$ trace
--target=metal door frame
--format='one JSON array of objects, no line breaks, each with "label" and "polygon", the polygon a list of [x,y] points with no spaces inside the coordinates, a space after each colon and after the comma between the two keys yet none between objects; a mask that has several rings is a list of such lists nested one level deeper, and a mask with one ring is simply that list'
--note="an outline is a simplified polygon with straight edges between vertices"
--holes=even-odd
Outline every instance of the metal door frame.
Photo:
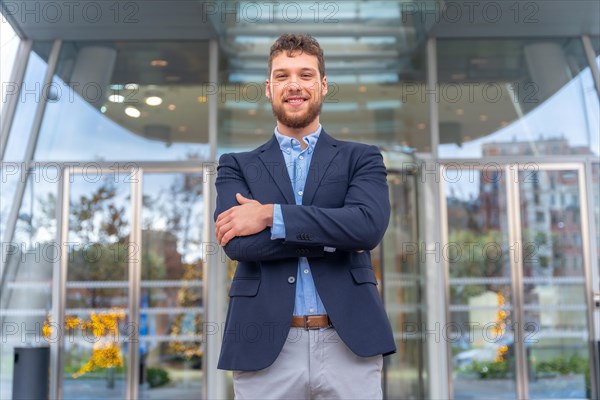
[{"label": "metal door frame", "polygon": [[[420,217],[418,199],[418,193],[419,187],[417,178],[419,171],[416,162],[412,162],[409,167],[403,168],[391,168],[387,169],[388,178],[392,175],[400,176],[405,180],[411,179],[413,187],[411,198],[415,208],[414,225],[412,234],[417,242],[419,239],[419,223]],[[422,347],[419,352],[418,367],[419,376],[418,377],[418,386],[421,396],[424,396],[426,392],[425,383],[425,362],[424,358],[426,343],[421,333],[421,339],[419,343]],[[380,242],[381,278],[381,294],[382,300],[385,306],[385,284],[386,286],[385,271],[386,270],[384,241]],[[383,373],[383,398],[387,398],[387,383],[388,379],[387,375],[388,365],[384,358]],[[426,282],[423,271],[424,267],[421,262],[417,257],[420,279],[421,282]],[[423,310],[418,310],[418,324],[420,330],[423,326]],[[419,295],[419,301],[423,303],[426,299]],[[422,294],[421,285],[416,289]],[[392,203],[395,198],[391,197]]]},{"label": "metal door frame", "polygon": [[[597,266],[593,269],[593,256],[596,252],[594,223],[590,223],[589,201],[592,197],[591,190],[587,185],[591,180],[591,163],[585,159],[566,160],[554,163],[546,162],[534,162],[529,159],[525,162],[504,160],[485,164],[478,160],[476,162],[464,160],[442,162],[439,167],[439,176],[444,177],[447,170],[474,170],[483,171],[492,164],[505,174],[505,185],[507,196],[508,244],[521,242],[522,234],[520,212],[519,172],[533,165],[536,171],[577,171],[578,177],[583,263],[587,310],[589,363],[591,377],[598,376],[598,354],[595,342],[594,305],[593,298],[592,279],[597,280]],[[516,317],[515,326],[522,328],[515,331],[516,373],[516,399],[529,399],[528,384],[529,380],[522,323],[523,319],[523,278],[522,261],[520,256],[510,257],[511,279],[511,296],[513,296],[513,312]],[[439,179],[440,201],[442,228],[442,243],[448,243],[447,205],[445,193],[446,186],[444,179]],[[448,259],[443,260],[444,271],[446,310],[446,320],[450,322],[449,267]],[[451,343],[447,340],[449,398],[453,398]],[[591,398],[598,398],[600,384],[594,379],[590,379],[591,389]]]},{"label": "metal door frame", "polygon": [[[52,285],[52,307],[53,317],[60,326],[65,320],[68,247],[61,244],[68,242],[69,216],[69,204],[71,184],[75,175],[84,175],[89,167],[100,168],[103,174],[129,175],[135,178],[129,182],[130,194],[131,220],[129,238],[130,243],[138,243],[136,250],[141,254],[142,250],[141,236],[142,188],[144,174],[155,174],[192,173],[207,174],[215,172],[213,168],[207,168],[208,161],[184,162],[91,162],[35,163],[35,167],[59,167],[61,172],[58,184],[58,191],[56,211],[57,221],[56,239],[61,249],[61,256],[55,261]],[[128,279],[128,322],[139,328],[140,314],[141,272],[141,257],[128,257],[129,274]],[[50,398],[62,399],[64,397],[63,386],[64,354],[64,338],[59,335],[51,344],[50,387]],[[125,398],[136,400],[139,396],[139,345],[129,345],[126,367],[126,383]],[[139,329],[134,329],[127,343],[139,344]],[[205,198],[210,198],[211,189],[205,176],[203,188]],[[206,373],[203,373],[203,385],[206,392],[207,380]],[[207,296],[203,301],[208,304],[210,301]],[[206,347],[206,341],[202,340],[202,345]],[[208,238],[203,236],[203,241],[207,242]],[[205,228],[202,235],[206,234]],[[210,207],[209,203],[204,207]],[[210,221],[202,221],[206,224]]]}]

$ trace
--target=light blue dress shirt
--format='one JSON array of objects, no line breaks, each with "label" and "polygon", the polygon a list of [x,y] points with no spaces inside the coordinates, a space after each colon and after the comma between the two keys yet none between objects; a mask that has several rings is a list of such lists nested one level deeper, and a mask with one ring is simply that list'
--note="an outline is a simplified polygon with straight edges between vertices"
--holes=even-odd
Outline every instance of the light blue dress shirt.
[{"label": "light blue dress shirt", "polygon": [[[321,124],[316,132],[302,138],[309,146],[302,150],[300,142],[293,138],[282,135],[275,127],[275,134],[284,158],[290,178],[295,198],[296,205],[301,205],[308,173],[313,153],[321,131]],[[293,315],[309,315],[326,314],[325,308],[316,289],[307,257],[299,257],[296,285],[295,303]],[[280,204],[274,204],[273,224],[271,230],[271,239],[285,239],[285,227]],[[333,251],[333,248],[326,248],[325,251]]]}]

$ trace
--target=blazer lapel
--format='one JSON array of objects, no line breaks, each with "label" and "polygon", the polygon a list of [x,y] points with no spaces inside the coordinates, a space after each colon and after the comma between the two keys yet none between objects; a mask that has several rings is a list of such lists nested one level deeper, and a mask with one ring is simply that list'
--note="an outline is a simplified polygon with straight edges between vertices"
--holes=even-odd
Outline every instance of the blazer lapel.
[{"label": "blazer lapel", "polygon": [[304,205],[310,205],[318,187],[338,152],[337,145],[337,141],[326,133],[323,128],[317,142],[311,161],[311,163],[306,181],[302,203]]},{"label": "blazer lapel", "polygon": [[275,135],[272,138],[266,145],[259,156],[265,167],[286,200],[288,204],[295,204],[295,199],[291,183],[283,155]]}]

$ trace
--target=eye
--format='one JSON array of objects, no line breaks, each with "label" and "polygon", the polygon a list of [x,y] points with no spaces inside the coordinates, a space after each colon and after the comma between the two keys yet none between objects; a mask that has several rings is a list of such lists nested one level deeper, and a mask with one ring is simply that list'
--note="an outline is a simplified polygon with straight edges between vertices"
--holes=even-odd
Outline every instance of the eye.
[{"label": "eye", "polygon": [[277,79],[284,78],[287,76],[284,74],[280,74],[276,75],[276,77]]}]

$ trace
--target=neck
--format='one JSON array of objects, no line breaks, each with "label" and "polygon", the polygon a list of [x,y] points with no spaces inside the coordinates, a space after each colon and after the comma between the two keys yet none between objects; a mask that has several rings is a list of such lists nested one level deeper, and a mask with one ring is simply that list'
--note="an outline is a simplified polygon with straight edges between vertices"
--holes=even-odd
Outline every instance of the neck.
[{"label": "neck", "polygon": [[285,136],[291,137],[297,139],[301,143],[304,148],[305,144],[302,138],[317,131],[319,124],[319,119],[317,118],[311,123],[305,127],[301,128],[292,128],[281,123],[282,122],[277,121],[277,128],[278,132]]}]

